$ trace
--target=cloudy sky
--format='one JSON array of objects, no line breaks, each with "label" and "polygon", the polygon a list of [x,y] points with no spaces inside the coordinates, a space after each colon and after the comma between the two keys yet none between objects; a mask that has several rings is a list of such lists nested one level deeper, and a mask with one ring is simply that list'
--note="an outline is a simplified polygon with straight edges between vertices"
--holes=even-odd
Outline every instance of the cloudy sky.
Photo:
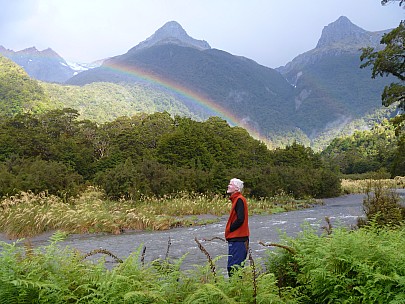
[{"label": "cloudy sky", "polygon": [[355,24],[368,31],[377,31],[396,27],[404,16],[405,10],[399,7],[397,2],[382,7],[380,0],[154,0],[0,0],[0,46],[16,51],[34,46],[40,50],[50,47],[67,60],[77,62],[90,62],[108,57],[122,54],[150,36],[168,21],[174,20],[180,23],[189,35],[196,39],[205,40],[214,48],[250,58],[263,65],[274,68],[286,64],[299,54],[314,48],[322,32],[323,27],[343,16],[347,17]]}]

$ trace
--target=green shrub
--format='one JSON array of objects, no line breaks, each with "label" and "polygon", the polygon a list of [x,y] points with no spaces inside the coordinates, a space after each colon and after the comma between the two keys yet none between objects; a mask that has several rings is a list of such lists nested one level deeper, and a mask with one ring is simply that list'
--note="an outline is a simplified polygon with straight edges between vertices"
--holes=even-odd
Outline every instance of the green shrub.
[{"label": "green shrub", "polygon": [[35,193],[46,191],[50,194],[58,195],[64,197],[74,196],[80,191],[83,180],[79,174],[65,164],[55,161],[48,161],[37,158],[32,159],[18,159],[11,161],[6,165],[0,165],[0,173],[2,177],[0,179],[0,195],[3,196],[16,194],[22,191],[31,191]]},{"label": "green shrub", "polygon": [[361,226],[372,222],[380,226],[394,225],[396,226],[402,224],[405,219],[405,206],[400,205],[400,198],[398,194],[395,190],[387,187],[383,180],[376,180],[374,181],[369,181],[367,185],[365,198],[363,200],[363,208],[365,212],[365,219],[361,217],[358,221],[358,225]]}]

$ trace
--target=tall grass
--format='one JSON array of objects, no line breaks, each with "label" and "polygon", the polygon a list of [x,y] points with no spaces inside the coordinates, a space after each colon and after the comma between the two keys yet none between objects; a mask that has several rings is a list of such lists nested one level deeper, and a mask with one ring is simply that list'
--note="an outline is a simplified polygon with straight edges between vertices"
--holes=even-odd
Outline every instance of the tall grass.
[{"label": "tall grass", "polygon": [[[102,191],[94,187],[90,187],[78,197],[65,201],[57,196],[41,193],[36,195],[30,192],[23,192],[18,195],[1,199],[0,231],[7,234],[10,238],[30,237],[47,231],[60,230],[70,233],[87,233],[104,232],[118,234],[125,230],[165,230],[173,227],[203,224],[215,220],[228,213],[231,205],[229,199],[217,195],[213,196],[191,193],[180,193],[159,198],[153,197],[144,197],[138,201],[122,200],[117,202],[106,199]],[[312,200],[297,201],[283,193],[273,198],[256,200],[249,198],[249,209],[251,214],[280,212],[307,207],[316,202]],[[208,217],[199,217],[207,214],[212,216]]]},{"label": "tall grass", "polygon": [[398,176],[393,179],[378,179],[380,178],[372,179],[363,179],[359,180],[349,179],[342,179],[341,183],[342,191],[345,194],[362,193],[366,193],[369,188],[370,183],[375,182],[373,181],[377,180],[384,184],[385,187],[395,189],[405,188],[405,177]]}]

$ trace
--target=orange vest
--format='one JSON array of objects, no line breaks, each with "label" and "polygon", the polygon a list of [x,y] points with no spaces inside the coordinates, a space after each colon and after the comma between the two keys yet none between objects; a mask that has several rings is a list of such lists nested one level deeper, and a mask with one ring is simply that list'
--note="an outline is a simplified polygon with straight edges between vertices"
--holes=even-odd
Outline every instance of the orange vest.
[{"label": "orange vest", "polygon": [[[226,226],[225,233],[225,238],[228,239],[243,237],[249,237],[250,233],[249,234],[248,217],[248,207],[247,202],[245,198],[240,192],[236,192],[231,195],[230,198],[232,205],[228,221]],[[239,198],[243,200],[244,206],[244,214],[245,216],[243,224],[237,229],[236,230],[231,232],[230,229],[231,224],[237,219],[237,215],[235,210],[236,204],[236,203]]]}]

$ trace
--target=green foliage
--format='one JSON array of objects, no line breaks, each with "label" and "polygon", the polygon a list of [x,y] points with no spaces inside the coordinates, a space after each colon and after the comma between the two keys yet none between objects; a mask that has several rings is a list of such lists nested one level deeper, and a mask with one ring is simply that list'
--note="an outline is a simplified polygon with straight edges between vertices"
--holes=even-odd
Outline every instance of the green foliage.
[{"label": "green foliage", "polygon": [[275,166],[283,166],[285,165],[295,167],[309,167],[317,169],[317,168],[321,167],[322,163],[319,154],[313,152],[311,148],[302,145],[295,142],[283,149],[277,149],[272,152],[273,155],[272,160]]},{"label": "green foliage", "polygon": [[102,185],[108,195],[113,198],[117,199],[121,197],[126,198],[136,198],[137,191],[136,182],[136,172],[133,164],[130,158],[128,158],[125,163],[119,163],[116,167],[107,170],[101,175],[96,178],[96,182],[100,185]]},{"label": "green foliage", "polygon": [[80,121],[76,110],[67,108],[62,110],[54,110],[40,114],[21,114],[0,120],[0,195],[9,195],[28,190],[38,193],[47,190],[52,194],[71,196],[87,184],[100,185],[111,198],[138,198],[142,195],[162,195],[183,191],[205,193],[223,193],[225,185],[230,178],[238,176],[245,181],[249,193],[258,197],[268,197],[283,191],[299,197],[311,196],[322,197],[338,194],[339,190],[337,174],[327,168],[317,153],[296,143],[283,149],[271,151],[261,142],[252,138],[247,131],[239,127],[230,127],[225,120],[215,117],[203,122],[198,122],[191,119],[177,116],[173,117],[168,112],[149,114],[142,114],[131,117],[122,117],[110,122],[100,125],[87,121]]},{"label": "green foliage", "polygon": [[164,91],[139,84],[118,84],[103,82],[98,82],[86,85],[82,87],[45,83],[41,84],[55,108],[61,109],[67,107],[76,109],[82,118],[101,123],[112,121],[120,117],[125,116],[129,117],[143,113],[149,114],[166,111],[174,115],[181,115],[196,118],[185,105],[180,102],[176,97]]},{"label": "green foliage", "polygon": [[31,79],[22,68],[10,60],[0,55],[0,115],[9,116],[24,112],[37,112],[47,108],[49,108],[49,101],[43,89],[37,81]]},{"label": "green foliage", "polygon": [[397,153],[397,148],[398,139],[395,135],[394,127],[386,121],[380,125],[375,125],[371,130],[365,131],[358,131],[349,136],[334,139],[326,149],[321,154],[323,158],[333,166],[338,167],[343,174],[360,174],[368,172],[375,172],[381,170],[392,172],[393,177],[396,175],[401,175],[401,172],[396,171],[400,174],[394,174],[393,161],[398,158]]},{"label": "green foliage", "polygon": [[[103,258],[92,262],[86,259],[89,254],[83,254],[67,247],[59,246],[57,242],[63,238],[60,234],[53,236],[49,245],[34,248],[27,242],[24,247],[19,243],[0,243],[0,302],[5,303],[195,303],[357,303],[400,303],[404,301],[405,287],[405,254],[402,250],[405,246],[405,230],[403,226],[395,230],[370,227],[351,231],[341,228],[334,228],[332,234],[322,235],[307,227],[295,238],[284,237],[284,241],[289,245],[270,252],[265,262],[266,270],[249,259],[244,268],[239,268],[236,274],[229,279],[221,275],[213,275],[210,266],[196,266],[186,271],[181,270],[182,258],[173,260],[168,257],[164,260],[155,260],[149,263],[144,263],[144,251],[141,256],[142,245],[115,267],[106,267]],[[218,260],[214,257],[213,264]]]},{"label": "green foliage", "polygon": [[385,88],[382,97],[383,104],[387,106],[395,102],[399,102],[398,107],[403,110],[405,109],[405,89],[403,83],[405,79],[405,68],[404,64],[405,46],[405,24],[402,20],[398,27],[383,36],[380,43],[385,45],[384,49],[380,51],[374,51],[374,49],[370,47],[363,49],[361,60],[366,60],[362,67],[372,66],[372,77],[392,75],[400,80],[402,83],[393,83]]},{"label": "green foliage", "polygon": [[305,166],[301,167],[289,166],[266,166],[262,167],[255,167],[247,172],[241,172],[237,170],[233,171],[235,176],[243,175],[247,185],[247,190],[253,197],[271,197],[283,192],[290,194],[296,198],[316,197],[317,198],[338,196],[340,193],[340,180],[338,175],[334,172],[328,169],[323,168],[317,169]]},{"label": "green foliage", "polygon": [[400,205],[400,197],[394,190],[387,188],[381,180],[374,181],[370,181],[367,186],[365,198],[363,200],[363,208],[365,212],[365,219],[359,217],[358,224],[360,226],[370,224],[381,226],[395,226],[403,224],[405,221],[405,206]]},{"label": "green foliage", "polygon": [[[382,95],[382,105],[389,106],[395,103],[402,112],[395,117],[392,121],[396,128],[396,134],[400,137],[398,143],[397,149],[399,153],[403,152],[403,135],[405,119],[404,111],[405,109],[405,88],[404,84],[405,76],[405,22],[402,20],[397,28],[388,33],[384,34],[380,42],[386,46],[383,50],[377,51],[370,47],[364,48],[361,56],[361,60],[366,60],[362,67],[372,66],[372,77],[393,75],[400,82],[394,83],[394,82],[384,88]],[[403,157],[398,154],[393,163],[392,173],[395,175],[404,175],[404,162]],[[382,1],[383,5],[391,1]],[[401,0],[399,6],[403,4]]]},{"label": "green foliage", "polygon": [[339,195],[340,189],[340,181],[337,174],[331,170],[326,168],[321,159],[319,153],[314,153],[311,149],[296,143],[291,144],[284,149],[278,149],[271,151],[271,155],[269,159],[272,165],[265,165],[254,167],[247,175],[246,181],[252,186],[251,194],[258,197],[268,197],[273,196],[283,191],[291,194],[297,198],[302,198],[307,196],[314,197],[331,197]]},{"label": "green foliage", "polygon": [[288,244],[295,249],[296,253],[292,254],[285,250],[270,254],[267,263],[269,272],[275,272],[278,276],[281,293],[292,291],[299,303],[400,303],[404,300],[405,288],[404,280],[405,274],[404,253],[402,249],[405,245],[405,230],[403,225],[399,230],[384,230],[373,227],[351,231],[340,228],[334,229],[332,234],[327,235],[319,235],[313,230],[306,229],[295,239],[287,239]]},{"label": "green foliage", "polygon": [[392,165],[392,175],[397,176],[405,176],[404,171],[405,173],[405,135],[403,132],[400,136],[399,134],[397,148],[395,152],[394,159]]},{"label": "green foliage", "polygon": [[50,194],[59,195],[63,197],[75,195],[79,192],[80,186],[83,182],[82,177],[72,169],[60,162],[43,160],[39,158],[34,158],[32,159],[17,159],[4,164],[0,164],[0,192],[0,196],[14,195],[22,191],[30,190],[35,193],[39,193],[45,191],[49,192]]},{"label": "green foliage", "polygon": [[152,261],[149,265],[139,261],[141,246],[120,264],[110,270],[106,269],[102,260],[97,263],[92,263],[85,260],[82,254],[68,248],[59,249],[57,242],[53,242],[41,249],[25,248],[16,243],[12,244],[1,243],[0,260],[0,289],[1,301],[8,303],[86,303],[235,303],[242,301],[246,303],[256,303],[256,296],[260,303],[285,303],[277,294],[274,276],[270,275],[260,275],[256,278],[258,294],[254,295],[252,282],[253,268],[246,267],[238,273],[239,280],[227,280],[222,277],[214,277],[208,274],[205,267],[199,266],[188,272],[180,271],[181,259],[173,261],[169,259]]}]

